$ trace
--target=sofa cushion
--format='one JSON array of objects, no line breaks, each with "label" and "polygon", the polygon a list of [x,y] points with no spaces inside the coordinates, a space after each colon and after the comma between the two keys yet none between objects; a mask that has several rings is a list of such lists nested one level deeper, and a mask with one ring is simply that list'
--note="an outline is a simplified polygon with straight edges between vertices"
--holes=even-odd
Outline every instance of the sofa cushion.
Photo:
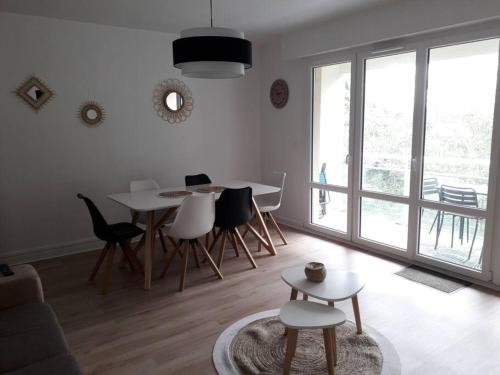
[{"label": "sofa cushion", "polygon": [[22,305],[8,309],[0,310],[0,373],[5,372],[12,371],[60,354],[68,354],[68,349],[62,331],[52,310],[49,305],[45,304],[34,303],[30,304]]}]

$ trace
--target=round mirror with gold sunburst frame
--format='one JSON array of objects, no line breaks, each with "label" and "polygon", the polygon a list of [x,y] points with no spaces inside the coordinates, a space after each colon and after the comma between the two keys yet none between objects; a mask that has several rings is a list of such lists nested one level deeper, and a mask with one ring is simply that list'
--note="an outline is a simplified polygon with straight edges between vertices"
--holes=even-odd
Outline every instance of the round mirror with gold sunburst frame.
[{"label": "round mirror with gold sunburst frame", "polygon": [[160,118],[171,123],[179,123],[185,121],[191,114],[193,107],[193,100],[191,92],[188,86],[183,82],[177,79],[167,79],[159,83],[154,90],[153,99],[154,108]]},{"label": "round mirror with gold sunburst frame", "polygon": [[103,107],[99,103],[95,102],[85,102],[80,108],[79,112],[79,116],[82,122],[86,125],[91,127],[95,127],[100,125],[104,121],[105,117],[105,113]]}]

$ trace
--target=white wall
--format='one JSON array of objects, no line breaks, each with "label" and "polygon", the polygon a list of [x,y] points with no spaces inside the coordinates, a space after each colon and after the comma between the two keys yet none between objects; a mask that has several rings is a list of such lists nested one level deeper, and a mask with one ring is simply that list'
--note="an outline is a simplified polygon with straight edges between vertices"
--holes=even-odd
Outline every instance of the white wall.
[{"label": "white wall", "polygon": [[282,59],[293,59],[347,48],[396,38],[415,35],[426,32],[446,29],[452,27],[495,19],[500,19],[500,1],[496,0],[397,0],[378,6],[366,11],[334,19],[285,34],[282,39]]},{"label": "white wall", "polygon": [[[262,81],[261,116],[262,114],[261,136],[262,144],[261,171],[264,179],[273,170],[285,170],[288,174],[283,205],[278,215],[282,221],[300,227],[308,222],[309,214],[307,181],[309,173],[309,145],[308,132],[310,125],[310,110],[311,98],[310,85],[311,73],[308,68],[312,60],[325,59],[327,55],[323,55],[312,58],[295,58],[304,54],[313,54],[322,49],[333,45],[337,40],[334,31],[335,25],[331,22],[332,33],[322,34],[319,27],[314,38],[310,38],[314,29],[305,30],[304,34],[290,33],[282,37],[281,41],[275,40],[264,46],[261,51],[262,64],[261,69]],[[406,29],[392,12],[388,12],[385,19],[380,15],[376,24],[371,27],[359,27],[364,23],[343,21],[342,35],[349,35],[338,46],[348,42],[354,45],[364,45],[369,32],[373,32],[375,37],[378,30],[393,31],[392,38],[404,36],[397,32]],[[290,100],[286,107],[280,110],[273,108],[269,101],[269,87],[276,78],[282,78],[287,81],[290,89]],[[494,235],[492,268],[494,284],[500,285],[500,235]],[[455,2],[455,7],[450,7],[451,12],[463,16],[460,23],[466,23],[465,11],[473,2],[476,6],[479,2],[460,1]],[[486,8],[479,7],[481,12],[489,9],[491,17],[500,17],[500,2],[481,1],[481,7],[484,3]],[[496,200],[497,210],[494,233],[500,233],[500,188],[497,188]],[[436,7],[428,6],[427,16],[437,22],[434,12],[441,11],[442,5],[440,0]],[[477,31],[483,27],[491,27],[492,23],[473,25],[468,29]],[[374,10],[346,19],[361,20]],[[445,16],[441,26],[449,26],[450,17]],[[479,10],[471,13],[471,20],[475,20]],[[415,3],[410,1],[410,9],[414,9]],[[497,117],[500,116],[500,106],[497,106]],[[395,8],[406,14],[399,5]],[[449,30],[445,34],[452,34],[457,31]],[[440,28],[438,24],[434,24],[433,28]],[[460,9],[459,4],[468,6]],[[364,29],[361,35],[358,29]],[[442,0],[449,5],[449,1]]]},{"label": "white wall", "polygon": [[[76,251],[95,246],[88,215],[82,203],[74,196],[79,192],[87,194],[94,199],[110,222],[129,218],[128,211],[105,198],[108,193],[127,191],[129,180],[153,177],[163,186],[184,185],[184,174],[204,171],[215,179],[242,178],[260,180],[260,76],[257,55],[254,66],[243,80],[210,80],[186,79],[172,66],[171,43],[175,35],[19,15],[0,13],[0,162],[0,259],[28,260],[56,253]],[[194,100],[194,111],[186,122],[175,126],[161,120],[153,109],[152,98],[153,89],[158,82],[168,78],[181,78],[191,89]],[[33,73],[43,80],[56,92],[55,98],[37,113],[13,94],[18,85]],[[104,106],[108,117],[101,127],[92,129],[81,124],[77,116],[78,107],[86,100],[96,100]]]}]

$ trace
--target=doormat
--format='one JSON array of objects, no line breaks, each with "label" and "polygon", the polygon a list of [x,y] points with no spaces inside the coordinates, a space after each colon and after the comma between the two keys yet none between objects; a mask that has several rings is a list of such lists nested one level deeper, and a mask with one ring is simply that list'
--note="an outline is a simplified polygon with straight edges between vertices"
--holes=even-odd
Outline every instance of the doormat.
[{"label": "doormat", "polygon": [[397,275],[403,277],[412,281],[420,283],[439,290],[448,293],[454,292],[464,287],[471,285],[471,283],[467,282],[432,271],[415,266],[409,266],[395,273]]}]

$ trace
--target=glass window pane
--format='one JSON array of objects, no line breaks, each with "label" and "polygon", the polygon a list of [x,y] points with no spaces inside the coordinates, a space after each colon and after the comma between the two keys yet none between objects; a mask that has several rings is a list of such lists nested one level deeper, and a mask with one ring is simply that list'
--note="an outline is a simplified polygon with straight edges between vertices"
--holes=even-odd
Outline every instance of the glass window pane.
[{"label": "glass window pane", "polygon": [[415,73],[415,51],[396,55],[367,59],[365,66],[365,87],[362,168],[362,189],[373,191],[405,196],[409,196],[410,172],[414,99]]},{"label": "glass window pane", "polygon": [[474,269],[480,269],[482,260],[482,251],[484,238],[485,220],[480,218],[464,215],[459,215],[441,211],[421,208],[420,225],[419,254],[444,261],[454,264]]},{"label": "glass window pane", "polygon": [[[486,202],[489,176],[490,158],[498,63],[499,39],[489,40],[430,49],[425,132],[424,173],[422,193],[424,199],[440,200],[439,194],[431,193],[433,184],[438,189],[443,185],[458,190],[475,191],[479,208],[486,208]],[[451,202],[441,197],[441,202],[461,204],[457,202]]]},{"label": "glass window pane", "polygon": [[311,196],[312,196],[312,211],[311,215],[313,224],[316,224],[324,227],[342,232],[347,232],[347,194],[341,193],[320,189],[313,188]]},{"label": "glass window pane", "polygon": [[361,201],[360,237],[380,243],[406,250],[407,245],[408,223],[408,205],[404,204],[363,197]]},{"label": "glass window pane", "polygon": [[316,182],[342,186],[347,186],[348,176],[348,170],[347,157],[349,153],[350,93],[351,75],[351,62],[314,68],[313,140],[313,171],[312,180]]}]

